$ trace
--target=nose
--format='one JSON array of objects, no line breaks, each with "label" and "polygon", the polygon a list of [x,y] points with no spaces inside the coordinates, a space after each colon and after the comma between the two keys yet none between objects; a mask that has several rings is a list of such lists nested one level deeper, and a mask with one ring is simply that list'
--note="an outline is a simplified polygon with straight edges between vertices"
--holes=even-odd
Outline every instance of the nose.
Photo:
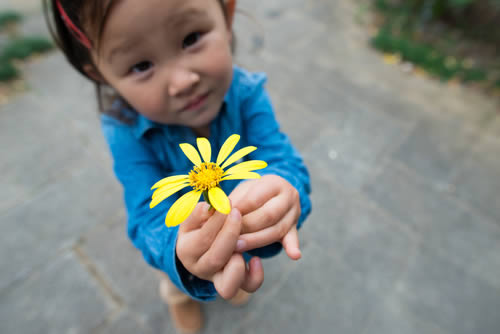
[{"label": "nose", "polygon": [[192,71],[184,69],[176,69],[171,72],[169,85],[168,90],[169,95],[173,97],[182,95],[189,94],[195,86],[200,80],[200,76],[196,73]]}]

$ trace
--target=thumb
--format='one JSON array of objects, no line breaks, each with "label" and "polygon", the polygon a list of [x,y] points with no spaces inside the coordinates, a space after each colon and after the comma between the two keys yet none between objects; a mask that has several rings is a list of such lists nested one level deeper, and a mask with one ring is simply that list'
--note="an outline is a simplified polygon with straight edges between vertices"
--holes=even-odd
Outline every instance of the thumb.
[{"label": "thumb", "polygon": [[296,225],[294,225],[285,236],[282,240],[282,244],[289,258],[293,260],[299,260],[302,256],[299,245],[298,231],[297,230]]},{"label": "thumb", "polygon": [[198,203],[193,211],[185,221],[180,225],[179,230],[183,232],[187,232],[198,229],[202,226],[203,223],[207,221],[210,216],[212,215],[214,210],[210,210],[210,206],[205,202]]}]

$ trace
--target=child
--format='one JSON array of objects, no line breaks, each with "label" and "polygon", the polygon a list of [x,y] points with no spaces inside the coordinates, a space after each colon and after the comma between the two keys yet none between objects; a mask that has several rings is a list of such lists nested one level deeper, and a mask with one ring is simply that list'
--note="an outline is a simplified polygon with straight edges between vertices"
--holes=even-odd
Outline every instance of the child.
[{"label": "child", "polygon": [[[265,87],[265,74],[253,74],[233,65],[231,48],[233,36],[231,30],[236,0],[44,0],[45,12],[56,40],[70,63],[97,86],[103,131],[113,157],[116,176],[123,186],[128,219],[128,233],[135,246],[141,250],[147,263],[169,276],[160,285],[161,294],[167,302],[175,324],[181,331],[195,331],[201,328],[201,315],[198,301],[212,301],[218,294],[227,299],[242,295],[242,291],[255,292],[263,282],[263,270],[260,258],[276,255],[283,247],[290,259],[297,260],[301,257],[297,230],[311,210],[309,177],[303,162],[286,135],[280,132]],[[167,228],[164,223],[165,214],[180,194],[172,196],[153,209],[148,208],[152,193],[150,187],[165,176],[189,173],[192,165],[179,148],[180,143],[195,143],[197,137],[207,137],[216,151],[230,135],[235,133],[241,135],[239,146],[258,146],[247,158],[267,161],[268,167],[260,172],[262,178],[245,182],[227,181],[220,185],[231,200],[232,210],[228,216],[212,211],[205,202],[198,203],[194,211],[180,227]],[[109,107],[105,105],[103,87],[116,94]]]}]

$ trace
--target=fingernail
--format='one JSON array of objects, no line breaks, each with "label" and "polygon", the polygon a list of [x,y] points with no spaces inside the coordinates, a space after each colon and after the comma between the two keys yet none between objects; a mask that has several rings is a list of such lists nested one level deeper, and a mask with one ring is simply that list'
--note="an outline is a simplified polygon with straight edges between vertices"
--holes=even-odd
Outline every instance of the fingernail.
[{"label": "fingernail", "polygon": [[238,252],[242,250],[243,250],[246,245],[246,242],[243,240],[238,240],[236,246],[236,251],[238,251]]},{"label": "fingernail", "polygon": [[204,202],[203,203],[202,201],[200,205],[202,210],[204,211],[208,211],[210,207],[208,203]]},{"label": "fingernail", "polygon": [[235,219],[236,220],[241,218],[241,214],[238,209],[234,208],[233,208],[230,214],[232,219]]}]

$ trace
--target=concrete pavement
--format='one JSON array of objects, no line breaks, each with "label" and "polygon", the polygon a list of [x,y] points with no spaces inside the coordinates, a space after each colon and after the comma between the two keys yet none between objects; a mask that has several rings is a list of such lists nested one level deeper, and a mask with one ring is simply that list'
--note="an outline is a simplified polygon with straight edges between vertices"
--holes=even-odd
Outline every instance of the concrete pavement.
[{"label": "concrete pavement", "polygon": [[[467,334],[471,333],[500,333],[500,131],[499,102],[470,89],[410,75],[383,63],[381,55],[368,47],[368,33],[354,22],[357,6],[348,1],[253,0],[240,2],[242,13],[236,17],[238,43],[237,62],[251,69],[268,72],[270,91],[282,126],[302,153],[311,171],[313,186],[313,212],[301,232],[303,259],[294,264],[283,255],[264,262],[266,279],[262,287],[243,308],[233,308],[221,300],[205,306],[207,321],[204,333],[402,333]],[[112,165],[99,127],[92,86],[70,68],[57,51],[24,68],[29,91],[0,106],[0,224],[2,232],[0,249],[0,333],[174,333],[166,309],[157,296],[157,277],[126,238],[121,190],[112,173]],[[44,31],[41,15],[33,1],[15,2],[26,7],[25,33]],[[2,1],[0,8],[11,6],[14,2]]]}]

